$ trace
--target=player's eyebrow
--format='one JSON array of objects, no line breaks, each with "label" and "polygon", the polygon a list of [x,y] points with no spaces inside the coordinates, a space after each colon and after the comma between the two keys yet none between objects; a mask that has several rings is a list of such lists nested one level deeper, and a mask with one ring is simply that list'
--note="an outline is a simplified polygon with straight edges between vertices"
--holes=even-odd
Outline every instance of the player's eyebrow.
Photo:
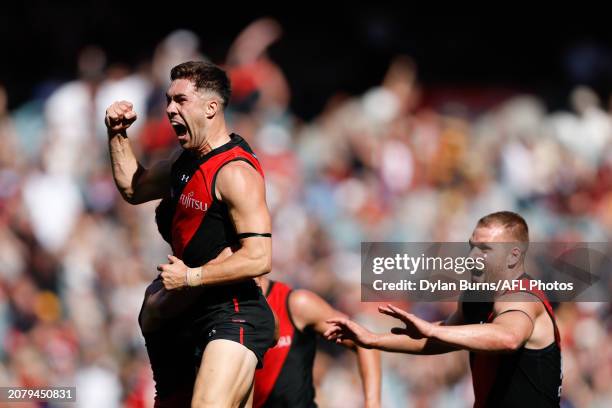
[{"label": "player's eyebrow", "polygon": [[491,247],[485,243],[483,242],[475,242],[471,240],[470,238],[468,242],[471,248],[476,247],[480,248],[481,249],[491,249]]},{"label": "player's eyebrow", "polygon": [[173,95],[166,93],[166,98],[169,100],[175,98],[185,97],[186,95],[182,93],[178,93]]}]

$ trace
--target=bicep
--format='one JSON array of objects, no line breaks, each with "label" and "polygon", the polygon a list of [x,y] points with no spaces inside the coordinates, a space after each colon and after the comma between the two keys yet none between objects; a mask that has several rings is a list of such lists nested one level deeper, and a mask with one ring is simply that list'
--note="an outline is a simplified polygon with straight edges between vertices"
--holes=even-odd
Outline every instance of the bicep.
[{"label": "bicep", "polygon": [[215,189],[222,201],[227,204],[230,217],[238,233],[269,233],[271,228],[271,222],[265,198],[265,189],[263,177],[248,163],[241,161],[235,161],[224,166],[218,173]]},{"label": "bicep", "polygon": [[496,316],[492,323],[498,325],[503,328],[508,332],[518,337],[523,342],[528,340],[534,328],[535,319],[537,312],[534,307],[536,305],[526,302],[516,304],[506,305],[496,310]]}]

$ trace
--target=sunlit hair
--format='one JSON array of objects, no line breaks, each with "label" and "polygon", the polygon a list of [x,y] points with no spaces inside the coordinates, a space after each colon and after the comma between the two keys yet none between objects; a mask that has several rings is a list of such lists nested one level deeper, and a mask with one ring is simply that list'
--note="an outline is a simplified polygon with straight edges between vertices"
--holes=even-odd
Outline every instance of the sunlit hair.
[{"label": "sunlit hair", "polygon": [[480,219],[477,224],[478,227],[487,227],[495,225],[499,225],[509,232],[510,236],[518,242],[529,242],[529,233],[528,226],[523,217],[516,213],[509,211],[502,211],[489,214]]},{"label": "sunlit hair", "polygon": [[193,82],[197,90],[203,90],[215,92],[221,98],[224,109],[228,106],[231,95],[231,86],[230,81],[225,71],[213,63],[202,61],[188,61],[180,64],[171,69],[171,80],[182,79],[187,79]]}]

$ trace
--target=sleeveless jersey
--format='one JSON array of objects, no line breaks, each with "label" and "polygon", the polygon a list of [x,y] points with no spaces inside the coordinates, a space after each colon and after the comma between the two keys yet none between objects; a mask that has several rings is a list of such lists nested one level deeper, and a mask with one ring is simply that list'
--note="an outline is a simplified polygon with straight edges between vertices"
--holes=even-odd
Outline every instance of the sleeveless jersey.
[{"label": "sleeveless jersey", "polygon": [[279,339],[276,345],[265,353],[263,368],[256,371],[253,408],[268,407],[289,407],[304,408],[317,407],[314,401],[315,393],[312,375],[316,346],[316,333],[308,327],[303,331],[298,330],[293,322],[289,308],[289,299],[292,289],[288,286],[280,282],[270,281],[267,296],[268,303],[277,316],[279,325]]},{"label": "sleeveless jersey", "polygon": [[[530,349],[523,347],[511,354],[498,354],[470,353],[470,359],[475,397],[475,407],[512,407],[523,406],[558,407],[560,403],[561,383],[562,378],[560,338],[553,310],[545,294],[538,290],[524,290],[538,298],[543,304],[553,323],[555,340],[545,348],[539,349]],[[493,302],[463,302],[462,307],[466,324],[490,323],[497,317],[493,310]],[[528,288],[531,278],[527,275],[523,275],[521,279],[523,287]]]}]

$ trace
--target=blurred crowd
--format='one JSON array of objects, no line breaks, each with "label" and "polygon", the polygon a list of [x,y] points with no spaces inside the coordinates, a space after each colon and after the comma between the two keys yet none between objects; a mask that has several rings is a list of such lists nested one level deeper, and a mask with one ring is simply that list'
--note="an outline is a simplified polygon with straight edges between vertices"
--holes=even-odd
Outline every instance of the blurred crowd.
[{"label": "blurred crowd", "polygon": [[[267,199],[273,218],[273,271],[271,277],[301,288],[311,289],[373,330],[386,331],[395,323],[377,312],[377,304],[360,302],[360,245],[362,241],[465,241],[479,217],[496,210],[515,210],[527,219],[532,240],[608,241],[612,236],[612,111],[590,88],[578,87],[568,96],[572,111],[550,112],[537,95],[514,94],[483,108],[453,99],[433,105],[425,103],[428,90],[418,83],[417,66],[407,55],[394,58],[380,83],[361,95],[334,94],[315,119],[305,122],[290,111],[291,91],[282,70],[266,52],[282,35],[282,27],[272,19],[260,19],[246,27],[235,40],[222,63],[231,76],[234,95],[226,116],[233,131],[243,136],[256,151],[266,173]],[[78,78],[62,84],[41,84],[30,101],[11,112],[7,110],[8,95],[0,88],[0,384],[20,386],[77,386],[78,407],[150,407],[154,396],[152,377],[137,319],[145,288],[156,275],[155,266],[164,261],[169,248],[158,234],[154,221],[155,202],[133,207],[121,200],[112,178],[103,120],[105,108],[116,100],[131,100],[139,117],[128,133],[136,153],[145,166],[180,148],[164,113],[170,67],[184,61],[207,58],[196,34],[181,29],[162,39],[149,60],[136,67],[107,63],[104,50],[94,46],[84,48],[78,59]],[[612,311],[609,303],[566,303],[557,305],[556,312],[563,341],[563,407],[608,407],[612,405]],[[466,352],[443,355],[422,357],[383,354],[383,407],[466,407],[474,403]],[[318,402],[323,407],[357,407],[363,404],[354,356],[322,341],[315,368]],[[428,319],[440,320],[455,307],[449,303],[399,304]]]}]

